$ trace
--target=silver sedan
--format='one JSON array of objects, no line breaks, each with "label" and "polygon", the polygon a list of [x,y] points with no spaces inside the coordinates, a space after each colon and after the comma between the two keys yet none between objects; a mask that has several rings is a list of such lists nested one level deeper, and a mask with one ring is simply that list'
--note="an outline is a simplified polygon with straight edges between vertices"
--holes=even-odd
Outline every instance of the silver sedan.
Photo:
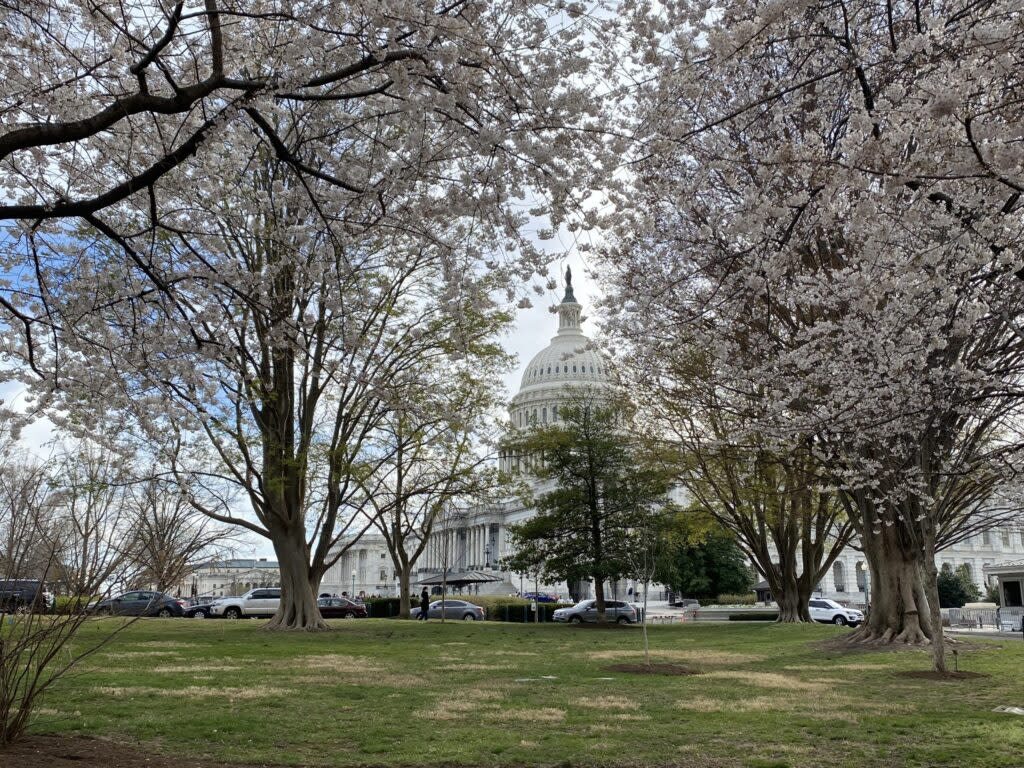
[{"label": "silver sedan", "polygon": [[[443,611],[444,618],[470,621],[484,619],[484,608],[462,600],[446,599],[433,602],[429,605],[427,615],[428,619],[440,619]],[[411,614],[412,618],[418,618],[421,612],[420,607],[412,608]]]}]

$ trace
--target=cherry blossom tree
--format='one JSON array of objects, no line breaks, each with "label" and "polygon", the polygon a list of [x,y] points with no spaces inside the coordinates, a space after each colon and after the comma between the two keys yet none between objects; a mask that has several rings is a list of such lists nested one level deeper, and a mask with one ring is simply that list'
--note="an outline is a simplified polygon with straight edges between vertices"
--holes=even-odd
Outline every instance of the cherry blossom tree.
[{"label": "cherry blossom tree", "polygon": [[504,219],[508,231],[494,233],[496,254],[520,247],[507,241],[527,210],[560,223],[569,199],[587,190],[579,172],[596,161],[598,101],[583,81],[591,65],[581,41],[595,27],[587,5],[539,0],[425,0],[314,2],[297,7],[212,0],[191,2],[49,0],[0,8],[3,35],[0,46],[0,221],[9,223],[0,245],[0,269],[10,281],[0,289],[0,304],[13,331],[5,346],[44,377],[54,377],[53,334],[71,330],[48,303],[54,262],[59,268],[82,257],[81,228],[116,243],[122,249],[124,280],[144,279],[136,290],[171,295],[176,282],[148,250],[154,238],[193,233],[181,190],[211,198],[225,179],[245,179],[255,141],[311,196],[310,203],[325,221],[343,221],[347,237],[379,225],[431,234],[430,222],[442,213]]},{"label": "cherry blossom tree", "polygon": [[615,239],[604,258],[613,288],[606,308],[611,329],[627,342],[635,367],[670,380],[665,363],[687,345],[709,352],[714,383],[746,434],[768,435],[781,442],[808,440],[830,472],[864,545],[874,580],[872,617],[857,638],[872,641],[934,642],[936,668],[944,665],[933,556],[954,529],[971,528],[970,516],[1017,470],[1012,429],[1020,408],[1022,287],[1020,179],[1024,156],[1016,137],[1024,87],[1016,67],[1024,42],[1019,10],[1008,3],[803,3],[738,2],[712,10],[705,3],[667,2],[652,10],[639,3],[633,21],[633,51],[649,72],[628,104],[637,141],[628,191],[617,198]]},{"label": "cherry blossom tree", "polygon": [[[17,199],[0,213],[13,222],[1,249],[9,280],[0,290],[9,323],[22,333],[5,335],[6,352],[38,375],[31,381],[33,405],[80,432],[112,420],[135,424],[148,443],[166,446],[179,480],[200,489],[189,501],[208,516],[269,538],[281,563],[283,600],[271,627],[321,628],[313,589],[351,537],[371,524],[361,513],[368,502],[357,479],[371,434],[419,382],[419,368],[436,356],[465,357],[508,319],[505,311],[547,259],[522,229],[531,220],[560,225],[602,161],[593,117],[600,107],[582,82],[590,64],[579,43],[591,24],[583,9],[516,0],[441,4],[402,1],[312,5],[295,11],[205,4],[203,11],[119,6],[115,15],[68,3],[57,17],[90,34],[69,37],[38,63],[46,84],[11,97],[15,145],[1,162],[4,185]],[[11,54],[25,62],[33,34],[51,21],[20,16]],[[92,115],[100,91],[111,101],[108,110]],[[223,496],[231,488],[241,493],[242,509]]]}]

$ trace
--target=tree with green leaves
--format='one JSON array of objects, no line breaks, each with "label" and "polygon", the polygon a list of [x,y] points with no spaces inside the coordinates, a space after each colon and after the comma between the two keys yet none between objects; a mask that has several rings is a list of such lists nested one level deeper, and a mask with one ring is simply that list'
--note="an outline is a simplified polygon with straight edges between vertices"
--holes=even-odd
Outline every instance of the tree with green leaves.
[{"label": "tree with green leaves", "polygon": [[697,525],[687,517],[681,517],[674,524],[674,533],[658,562],[655,579],[675,592],[685,596],[700,599],[712,599],[721,594],[742,594],[751,590],[755,580],[743,551],[737,544],[734,537],[719,527],[706,528]]},{"label": "tree with green leaves", "polygon": [[531,471],[543,482],[530,500],[537,513],[532,519],[509,528],[515,555],[506,560],[506,567],[517,572],[539,571],[542,576],[553,580],[589,579],[594,583],[598,622],[605,622],[605,581],[632,576],[638,548],[646,545],[640,532],[650,529],[650,520],[663,514],[669,503],[672,475],[657,448],[647,444],[629,428],[630,410],[597,392],[584,390],[573,394],[569,402],[559,408],[559,420],[553,424],[535,425],[511,439],[511,449],[530,460]]},{"label": "tree with green leaves", "polygon": [[937,577],[937,584],[940,608],[959,608],[969,602],[975,602],[981,600],[982,592],[972,579],[968,568],[966,564],[953,569],[947,562],[939,571]]}]

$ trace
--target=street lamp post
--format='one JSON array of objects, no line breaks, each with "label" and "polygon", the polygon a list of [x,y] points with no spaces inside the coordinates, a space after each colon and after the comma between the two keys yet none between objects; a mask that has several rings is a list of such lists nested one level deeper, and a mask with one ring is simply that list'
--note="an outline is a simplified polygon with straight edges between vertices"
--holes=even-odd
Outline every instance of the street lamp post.
[{"label": "street lamp post", "polygon": [[491,548],[489,542],[485,546],[485,570],[490,570],[490,558]]},{"label": "street lamp post", "polygon": [[350,598],[354,600],[355,596],[355,583],[357,572],[354,568],[351,573],[351,581],[352,585],[351,589]]}]

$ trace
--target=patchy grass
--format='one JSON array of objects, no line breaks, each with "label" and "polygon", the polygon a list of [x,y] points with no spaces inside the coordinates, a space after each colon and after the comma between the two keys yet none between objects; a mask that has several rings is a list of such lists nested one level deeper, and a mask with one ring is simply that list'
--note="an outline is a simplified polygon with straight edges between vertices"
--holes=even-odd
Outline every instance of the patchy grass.
[{"label": "patchy grass", "polygon": [[[610,663],[636,663],[641,660],[639,631],[577,632],[565,626],[451,622],[339,621],[331,633],[267,633],[254,621],[142,620],[122,634],[44,697],[33,724],[34,733],[77,734],[140,744],[152,752],[232,763],[360,767],[393,766],[599,766],[784,768],[972,766],[1000,768],[1023,765],[1024,733],[1019,717],[991,711],[998,705],[1024,706],[1024,642],[984,643],[960,654],[960,668],[988,676],[954,683],[900,676],[899,672],[928,669],[927,652],[858,654],[855,660],[820,645],[845,630],[828,626],[791,627],[767,624],[655,626],[650,629],[653,661],[685,663],[704,674],[689,676],[634,675],[607,671]],[[85,628],[90,634],[115,625],[113,619]]]}]

